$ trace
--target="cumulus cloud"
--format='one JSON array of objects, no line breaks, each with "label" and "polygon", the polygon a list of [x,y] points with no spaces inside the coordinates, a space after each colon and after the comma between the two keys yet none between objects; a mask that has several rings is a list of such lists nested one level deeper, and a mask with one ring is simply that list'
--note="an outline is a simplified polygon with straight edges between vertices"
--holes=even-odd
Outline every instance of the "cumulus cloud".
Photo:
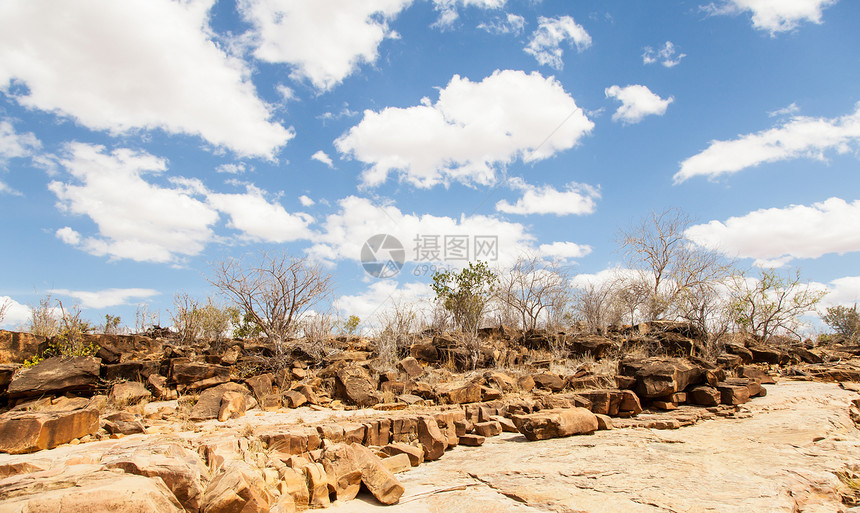
[{"label": "cumulus cloud", "polygon": [[300,203],[304,206],[307,207],[313,206],[316,202],[311,198],[306,195],[301,195],[299,198]]},{"label": "cumulus cloud", "polygon": [[199,254],[215,237],[214,229],[223,212],[229,217],[228,226],[240,232],[240,237],[249,240],[284,242],[309,236],[308,226],[313,220],[308,214],[287,212],[280,204],[266,200],[264,191],[247,184],[245,193],[237,194],[216,193],[209,190],[198,180],[179,177],[168,177],[168,185],[158,185],[148,178],[163,175],[168,166],[165,160],[144,152],[121,148],[109,152],[102,146],[71,142],[59,163],[73,179],[68,182],[53,180],[48,187],[58,197],[58,207],[65,213],[90,217],[97,227],[97,235],[86,236],[67,226],[56,231],[55,235],[64,242],[97,256],[106,256],[115,259],[168,263]]},{"label": "cumulus cloud", "polygon": [[217,173],[230,174],[234,174],[236,175],[245,173],[247,169],[246,165],[243,163],[230,163],[217,166],[215,170]]},{"label": "cumulus cloud", "polygon": [[725,0],[721,3],[717,4],[712,3],[702,8],[711,15],[733,15],[748,12],[752,13],[752,23],[756,29],[768,31],[773,36],[780,32],[795,30],[800,23],[805,21],[820,24],[824,8],[834,5],[838,0]]},{"label": "cumulus cloud", "polygon": [[[509,222],[490,216],[481,215],[454,217],[408,214],[391,205],[376,206],[370,199],[351,196],[338,201],[339,211],[328,216],[323,225],[322,233],[315,238],[317,242],[310,250],[310,254],[319,259],[327,261],[348,260],[359,261],[364,242],[375,234],[390,234],[398,239],[406,251],[406,260],[412,262],[442,262],[455,266],[464,266],[468,260],[480,259],[505,265],[511,263],[523,252],[532,250],[534,238],[522,224]],[[489,252],[494,246],[497,251],[496,256]]]},{"label": "cumulus cloud", "polygon": [[817,118],[802,116],[795,116],[773,128],[755,133],[743,135],[736,139],[725,141],[712,141],[707,149],[683,161],[679,171],[673,176],[676,184],[695,176],[705,176],[713,178],[763,164],[798,158],[810,158],[824,160],[826,151],[834,150],[839,153],[846,153],[852,151],[860,140],[860,102],[853,113],[837,118]]},{"label": "cumulus cloud", "polygon": [[860,233],[857,229],[860,224],[860,199],[850,203],[835,197],[810,205],[794,205],[784,208],[760,209],[739,217],[732,217],[724,222],[715,221],[690,227],[685,233],[690,239],[703,246],[721,251],[729,255],[756,259],[757,264],[764,267],[782,266],[796,258],[815,258],[832,253],[841,254],[860,251]]},{"label": "cumulus cloud", "polygon": [[312,217],[304,213],[289,213],[280,204],[268,201],[261,190],[251,185],[247,185],[245,193],[240,194],[236,193],[230,194],[209,192],[207,196],[208,204],[220,212],[227,214],[230,219],[227,226],[240,232],[242,237],[247,240],[280,243],[309,238],[311,234],[307,226],[313,222]]},{"label": "cumulus cloud", "polygon": [[0,305],[9,304],[5,312],[5,316],[1,322],[0,320],[0,326],[13,329],[17,327],[24,326],[31,318],[32,311],[31,308],[16,301],[8,296],[0,296]]},{"label": "cumulus cloud", "polygon": [[498,17],[489,22],[482,22],[476,27],[492,34],[510,34],[519,35],[524,30],[525,22],[524,17],[507,12],[504,18]]},{"label": "cumulus cloud", "polygon": [[364,185],[375,186],[383,183],[391,172],[399,172],[401,179],[418,187],[425,188],[452,181],[485,185],[495,183],[496,168],[520,159],[525,162],[541,160],[573,147],[594,125],[556,79],[544,77],[538,73],[506,70],[497,71],[480,82],[473,82],[456,74],[441,92],[435,105],[426,97],[419,105],[406,108],[389,107],[377,112],[366,110],[361,122],[335,141],[336,150],[371,166],[361,175]]},{"label": "cumulus cloud", "polygon": [[830,281],[825,287],[829,292],[822,301],[822,309],[831,306],[843,305],[844,306],[852,306],[857,303],[860,303],[860,276],[847,276]]},{"label": "cumulus cloud", "polygon": [[[19,158],[32,156],[41,147],[41,143],[33,133],[29,132],[21,134],[17,133],[11,123],[5,120],[0,120],[0,171],[4,168],[8,160],[14,158]],[[0,194],[5,193],[20,195],[20,193],[9,186],[0,179]]]},{"label": "cumulus cloud", "polygon": [[253,55],[264,62],[289,64],[294,68],[290,76],[295,80],[308,80],[316,88],[324,91],[335,87],[364,63],[371,64],[378,59],[378,47],[385,38],[390,36],[388,22],[396,17],[413,0],[239,0],[239,13],[253,26],[252,35]]},{"label": "cumulus cloud", "polygon": [[[271,120],[269,108],[257,95],[250,78],[250,71],[241,60],[229,56],[211,41],[208,12],[215,0],[174,1],[166,0],[95,0],[69,3],[60,9],[51,0],[13,0],[0,4],[0,89],[26,107],[65,115],[92,129],[121,133],[142,128],[198,136],[214,146],[228,148],[240,155],[271,157],[294,136],[294,132]],[[13,84],[25,84],[26,92],[10,89]]]},{"label": "cumulus cloud", "polygon": [[656,49],[649,46],[644,48],[644,52],[642,56],[643,60],[643,64],[650,64],[659,63],[665,67],[670,68],[678,65],[683,58],[687,55],[683,53],[676,54],[676,50],[674,44],[670,41],[666,41],[662,48]]},{"label": "cumulus cloud", "polygon": [[432,307],[433,291],[427,283],[411,283],[399,284],[393,280],[378,280],[369,284],[367,289],[357,294],[340,296],[336,302],[336,306],[344,316],[355,315],[361,319],[363,325],[367,327],[374,327],[378,326],[380,318],[399,306],[408,305],[419,315],[428,315]]},{"label": "cumulus cloud", "polygon": [[328,154],[321,150],[319,150],[312,155],[311,158],[320,162],[331,168],[335,167],[331,158]]},{"label": "cumulus cloud", "polygon": [[539,26],[532,35],[531,39],[524,50],[535,57],[540,65],[546,65],[558,70],[562,69],[564,64],[562,59],[563,53],[562,45],[566,40],[569,46],[575,46],[579,52],[591,46],[592,42],[591,37],[583,27],[575,22],[571,16],[562,16],[557,18],[540,17],[538,20]]},{"label": "cumulus cloud", "polygon": [[652,115],[662,116],[666,111],[669,105],[675,100],[672,96],[664,100],[652,92],[645,85],[631,85],[621,88],[617,84],[605,89],[605,97],[619,100],[622,104],[612,116],[613,121],[620,121],[625,124],[634,124],[640,122],[645,116]]},{"label": "cumulus cloud", "polygon": [[768,112],[768,117],[779,117],[793,115],[797,114],[800,110],[799,106],[793,101],[791,104],[783,108],[774,111]]},{"label": "cumulus cloud", "polygon": [[589,185],[572,182],[566,185],[563,190],[559,190],[549,185],[539,186],[528,185],[521,180],[514,180],[511,184],[513,188],[523,190],[523,195],[512,205],[506,200],[502,200],[496,203],[496,210],[501,212],[525,215],[531,214],[578,215],[592,214],[596,209],[596,200],[600,198],[599,190]]},{"label": "cumulus cloud", "polygon": [[132,301],[132,299],[140,299],[152,297],[161,294],[157,290],[142,288],[128,288],[124,289],[116,288],[111,288],[98,291],[86,291],[63,289],[53,289],[48,291],[52,294],[66,296],[74,298],[80,302],[82,308],[87,308],[100,309],[123,305],[138,303],[140,301]]},{"label": "cumulus cloud", "polygon": [[565,260],[585,257],[592,252],[592,248],[587,245],[583,245],[568,241],[560,242],[561,241],[548,244],[541,244],[538,248],[538,253],[542,256],[552,259]]}]

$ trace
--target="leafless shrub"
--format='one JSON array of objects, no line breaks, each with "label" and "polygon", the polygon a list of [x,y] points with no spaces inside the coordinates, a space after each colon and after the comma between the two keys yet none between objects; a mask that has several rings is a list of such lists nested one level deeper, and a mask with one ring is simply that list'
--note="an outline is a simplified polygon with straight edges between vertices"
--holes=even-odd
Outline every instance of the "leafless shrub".
[{"label": "leafless shrub", "polygon": [[160,315],[156,312],[150,312],[147,304],[143,303],[137,305],[136,311],[134,333],[143,333],[160,324]]},{"label": "leafless shrub", "polygon": [[618,280],[612,280],[595,283],[591,282],[583,285],[575,290],[572,311],[585,323],[586,331],[596,334],[604,334],[607,326],[615,323],[620,319],[621,313],[620,304],[617,300],[615,288],[619,282]]},{"label": "leafless shrub", "polygon": [[31,318],[28,327],[28,331],[34,335],[40,336],[51,337],[58,335],[60,330],[60,319],[56,312],[56,308],[52,306],[52,297],[50,294],[39,298],[39,305],[31,307]]},{"label": "leafless shrub", "polygon": [[8,312],[12,305],[11,298],[5,298],[0,305],[0,323],[1,325],[4,321]]},{"label": "leafless shrub", "polygon": [[378,328],[375,336],[379,358],[387,364],[392,365],[401,357],[404,350],[414,343],[421,318],[416,305],[403,301],[395,301],[392,305],[384,310],[377,316]]},{"label": "leafless shrub", "polygon": [[178,335],[180,342],[189,342],[195,340],[200,330],[201,318],[199,305],[198,301],[185,292],[180,292],[175,294],[173,308],[171,315],[172,326]]},{"label": "leafless shrub", "polygon": [[307,345],[307,350],[314,356],[318,358],[325,356],[329,351],[331,347],[330,340],[334,330],[338,323],[338,318],[329,311],[312,312],[304,316],[299,323],[303,337]]}]

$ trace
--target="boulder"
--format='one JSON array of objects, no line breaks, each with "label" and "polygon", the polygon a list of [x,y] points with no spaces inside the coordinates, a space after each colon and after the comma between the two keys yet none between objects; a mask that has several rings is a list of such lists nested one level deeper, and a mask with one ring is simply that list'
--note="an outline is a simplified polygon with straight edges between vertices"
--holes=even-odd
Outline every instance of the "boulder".
[{"label": "boulder", "polygon": [[114,384],[109,395],[109,400],[114,406],[122,407],[137,404],[144,401],[148,401],[152,396],[142,383],[136,382],[123,382]]},{"label": "boulder", "polygon": [[17,398],[38,396],[51,394],[56,395],[72,391],[90,392],[98,381],[101,362],[99,358],[87,357],[53,357],[44,360],[32,367],[20,370],[9,383],[7,393],[10,398]]},{"label": "boulder", "polygon": [[142,433],[146,432],[145,427],[138,417],[134,414],[122,411],[106,416],[102,421],[102,426],[109,434],[117,434],[128,435]]},{"label": "boulder", "polygon": [[258,403],[263,404],[264,398],[274,393],[273,386],[272,375],[268,373],[254,376],[245,380],[245,383],[250,386]]},{"label": "boulder", "polygon": [[197,401],[192,408],[189,418],[194,421],[208,420],[218,418],[221,411],[223,398],[227,392],[236,392],[249,395],[250,393],[245,386],[235,383],[226,383],[204,390],[199,396]]},{"label": "boulder", "polygon": [[55,412],[8,412],[0,416],[0,452],[15,454],[29,453],[53,448],[83,436],[96,433],[99,428],[99,412],[94,408]]},{"label": "boulder", "polygon": [[298,391],[294,390],[290,390],[282,393],[282,401],[284,405],[289,408],[297,408],[307,403],[307,397],[303,394]]},{"label": "boulder", "polygon": [[578,335],[569,342],[570,351],[575,355],[583,355],[588,354],[596,359],[600,359],[606,356],[615,345],[614,341],[605,337],[597,335]]},{"label": "boulder", "polygon": [[358,459],[351,445],[339,443],[327,445],[322,453],[320,460],[335,491],[337,499],[342,501],[354,499],[360,490],[361,480],[361,473]]},{"label": "boulder", "polygon": [[705,379],[706,371],[702,367],[682,358],[656,357],[642,359],[625,358],[619,365],[620,374],[636,378],[635,392],[641,397],[648,399],[666,396],[682,391],[691,385],[699,384]]},{"label": "boulder", "polygon": [[393,456],[389,456],[381,460],[387,469],[394,474],[401,473],[411,469],[412,466],[408,456],[405,454],[400,454]]},{"label": "boulder", "polygon": [[158,374],[152,374],[147,379],[147,383],[154,392],[155,397],[159,399],[166,400],[172,396],[175,400],[175,394],[167,385],[167,378]]},{"label": "boulder", "polygon": [[547,373],[543,373],[535,374],[531,376],[534,382],[537,387],[555,392],[563,390],[566,384],[565,380],[557,374],[545,372]]},{"label": "boulder", "polygon": [[226,513],[230,512],[245,513],[268,513],[270,508],[270,497],[266,489],[265,483],[260,473],[244,461],[232,461],[221,473],[214,477],[205,490],[200,511],[204,513]]},{"label": "boulder", "polygon": [[422,446],[424,451],[424,461],[432,461],[438,459],[443,455],[448,446],[448,441],[439,428],[437,422],[432,417],[420,417],[417,422],[417,431],[418,439]]},{"label": "boulder", "polygon": [[100,465],[78,465],[60,466],[50,470],[19,475],[0,481],[0,496],[4,499],[0,505],[0,512],[67,512],[106,513],[120,511],[130,513],[181,513],[185,511],[176,498],[161,480],[124,473],[118,470],[105,470]]},{"label": "boulder", "polygon": [[217,419],[222,422],[243,416],[247,408],[247,396],[245,393],[234,391],[227,391],[223,393]]},{"label": "boulder", "polygon": [[571,435],[588,434],[592,433],[598,429],[598,421],[594,414],[586,409],[577,407],[568,409],[547,410],[536,413],[524,415],[516,415],[511,417],[518,429],[528,440],[532,441],[571,436]]},{"label": "boulder", "polygon": [[721,392],[715,388],[707,385],[693,387],[688,393],[688,399],[691,403],[702,406],[718,406],[721,402]]},{"label": "boulder", "polygon": [[750,398],[750,391],[748,386],[738,384],[718,383],[717,389],[721,395],[721,403],[728,405],[739,405],[748,402]]},{"label": "boulder", "polygon": [[378,381],[372,377],[368,371],[364,368],[359,366],[352,366],[340,369],[336,374],[336,388],[338,396],[360,407],[366,407],[373,406],[381,401],[377,393]]},{"label": "boulder", "polygon": [[352,446],[361,474],[361,480],[364,485],[379,502],[386,505],[396,504],[404,492],[404,488],[378,456],[369,449],[359,444],[353,444]]},{"label": "boulder", "polygon": [[[190,361],[183,359],[174,359],[171,363],[171,380],[175,383],[184,385],[188,385],[199,382],[211,383],[215,385],[229,381],[230,377],[230,368],[228,367],[204,362]],[[195,387],[199,389],[203,387]]]},{"label": "boulder", "polygon": [[464,404],[478,402],[482,400],[481,386],[476,383],[469,383],[467,385],[437,393],[438,399],[440,404]]},{"label": "boulder", "polygon": [[424,462],[424,452],[422,448],[402,442],[394,442],[383,447],[382,451],[386,454],[393,456],[400,454],[406,454],[409,458],[411,466],[415,467]]},{"label": "boulder", "polygon": [[309,506],[312,508],[327,508],[330,504],[330,499],[328,490],[329,484],[329,478],[322,464],[318,463],[308,462],[299,467],[304,472],[309,492]]},{"label": "boulder", "polygon": [[743,345],[739,344],[729,343],[725,345],[725,351],[726,353],[738,356],[741,358],[741,363],[746,364],[753,363],[754,357],[752,352]]},{"label": "boulder", "polygon": [[459,437],[459,444],[466,446],[477,447],[482,445],[485,441],[485,437],[477,434],[465,434]]},{"label": "boulder", "polygon": [[780,350],[762,346],[751,346],[747,347],[753,356],[752,363],[764,363],[778,365],[789,364],[790,358],[787,354]]},{"label": "boulder", "polygon": [[486,437],[490,437],[497,436],[502,433],[502,427],[500,423],[496,421],[488,421],[486,422],[481,422],[474,425],[474,429],[475,433],[481,436]]},{"label": "boulder", "polygon": [[397,363],[397,369],[406,374],[411,378],[414,379],[422,375],[424,371],[423,368],[416,358],[412,357],[407,357]]},{"label": "boulder", "polygon": [[104,364],[105,360],[103,360],[102,374],[105,380],[112,381],[120,380],[129,381],[139,381],[146,380],[150,375],[157,374],[160,366],[160,362],[155,360],[135,360],[111,364]]}]

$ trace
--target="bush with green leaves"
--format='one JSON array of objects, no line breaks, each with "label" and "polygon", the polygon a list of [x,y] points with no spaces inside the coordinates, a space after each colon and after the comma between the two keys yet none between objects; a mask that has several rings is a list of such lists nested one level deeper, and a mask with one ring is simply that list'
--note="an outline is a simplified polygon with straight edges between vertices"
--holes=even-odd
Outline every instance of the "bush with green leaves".
[{"label": "bush with green leaves", "polygon": [[351,336],[356,335],[361,321],[359,317],[355,315],[350,315],[347,319],[343,324],[343,331],[345,335]]},{"label": "bush with green leaves", "polygon": [[496,275],[484,261],[469,262],[468,266],[457,272],[451,269],[434,272],[431,287],[436,295],[436,299],[453,317],[456,326],[465,333],[476,333],[483,319],[489,303],[493,295],[498,279]]},{"label": "bush with green leaves", "polygon": [[822,319],[834,332],[842,336],[848,341],[852,343],[856,343],[860,342],[860,312],[858,312],[856,303],[852,308],[840,305],[833,307],[828,307],[825,314]]}]

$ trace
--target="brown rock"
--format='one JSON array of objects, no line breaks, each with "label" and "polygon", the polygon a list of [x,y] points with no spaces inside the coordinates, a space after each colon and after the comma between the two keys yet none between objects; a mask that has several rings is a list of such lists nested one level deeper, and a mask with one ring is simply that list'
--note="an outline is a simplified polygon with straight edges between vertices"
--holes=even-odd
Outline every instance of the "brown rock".
[{"label": "brown rock", "polygon": [[705,375],[705,370],[699,366],[683,358],[653,357],[644,359],[637,359],[625,358],[620,364],[620,374],[636,377],[637,381],[635,388],[637,394],[641,397],[648,399],[666,396],[684,390],[689,386],[701,383]]},{"label": "brown rock", "polygon": [[557,392],[564,389],[566,382],[558,374],[548,373],[533,374],[532,377],[536,386],[540,388]]},{"label": "brown rock", "polygon": [[225,366],[211,364],[204,362],[194,362],[181,359],[174,359],[171,363],[171,378],[174,383],[182,384],[186,385],[207,380],[219,381],[216,384],[229,381],[230,377],[230,368]]},{"label": "brown rock", "polygon": [[7,393],[10,398],[29,397],[52,394],[58,395],[70,391],[91,391],[98,380],[101,360],[93,357],[54,357],[46,359],[32,367],[20,370],[11,381],[7,389]]},{"label": "brown rock", "polygon": [[397,369],[406,374],[411,378],[414,379],[422,375],[424,371],[423,367],[421,365],[416,358],[412,357],[407,357],[397,363]]},{"label": "brown rock", "polygon": [[28,453],[46,449],[50,449],[69,442],[80,437],[96,433],[99,428],[99,412],[93,408],[59,412],[8,412],[0,416],[0,452],[15,454]]},{"label": "brown rock", "polygon": [[459,438],[459,443],[465,446],[471,446],[475,447],[480,446],[485,442],[485,437],[478,434],[465,434]]},{"label": "brown rock", "polygon": [[273,386],[272,375],[268,373],[252,376],[244,381],[251,389],[258,403],[263,404],[264,398],[274,393]]},{"label": "brown rock", "polygon": [[619,405],[619,412],[627,412],[633,415],[639,415],[643,410],[638,396],[631,390],[621,390],[621,399]]},{"label": "brown rock", "polygon": [[404,454],[397,454],[397,455],[386,457],[381,460],[387,469],[394,474],[400,473],[409,470],[412,466],[408,455]]},{"label": "brown rock", "polygon": [[393,456],[400,454],[406,454],[409,458],[411,466],[415,467],[424,462],[424,453],[423,449],[412,445],[400,442],[394,442],[383,447],[382,451],[387,454]]},{"label": "brown rock", "polygon": [[304,472],[285,466],[279,470],[280,481],[277,485],[282,497],[287,496],[291,497],[297,510],[302,511],[307,510],[310,499],[310,494]]},{"label": "brown rock", "polygon": [[105,417],[102,422],[102,427],[111,434],[117,434],[128,435],[142,433],[146,432],[144,425],[136,415],[128,412],[118,412]]},{"label": "brown rock", "polygon": [[120,407],[137,404],[144,401],[151,399],[152,395],[145,387],[142,383],[136,382],[122,382],[112,386],[109,397],[110,402],[115,405]]},{"label": "brown rock", "polygon": [[353,450],[358,462],[361,473],[361,478],[362,482],[365,486],[377,500],[383,504],[389,505],[397,503],[404,492],[404,488],[387,468],[380,458],[371,451],[365,447],[357,444],[353,444]]},{"label": "brown rock", "polygon": [[418,439],[422,446],[424,451],[424,461],[432,461],[438,459],[442,456],[447,448],[447,437],[442,434],[435,420],[429,417],[420,417],[417,422],[417,431]]},{"label": "brown rock", "polygon": [[237,392],[245,395],[249,395],[248,389],[242,385],[235,383],[226,383],[204,390],[200,395],[197,401],[192,408],[189,419],[195,421],[206,420],[218,418],[221,411],[222,401],[227,392]]},{"label": "brown rock", "polygon": [[688,399],[694,404],[702,406],[716,406],[720,404],[721,400],[721,395],[720,391],[713,387],[707,386],[697,386],[690,390],[688,394]]},{"label": "brown rock", "polygon": [[438,395],[438,399],[441,404],[464,404],[478,402],[482,401],[481,386],[475,383],[471,383],[464,386],[441,392]]},{"label": "brown rock", "polygon": [[521,376],[517,381],[518,386],[522,392],[529,392],[535,388],[536,383],[531,376],[525,375],[527,376]]},{"label": "brown rock", "polygon": [[48,343],[46,337],[25,333],[0,330],[0,364],[20,363],[27,359],[40,354],[47,348]]},{"label": "brown rock", "polygon": [[167,384],[167,378],[158,374],[151,374],[147,379],[147,383],[154,392],[155,397],[159,399],[166,399],[171,396],[171,391]]},{"label": "brown rock", "polygon": [[362,407],[367,407],[372,406],[380,402],[380,398],[377,394],[378,381],[371,376],[365,368],[357,366],[341,368],[336,375],[337,378],[336,383],[338,396],[343,398],[356,405]]},{"label": "brown rock", "polygon": [[598,430],[610,430],[614,429],[612,418],[606,415],[599,414],[595,414],[598,424]]},{"label": "brown rock", "polygon": [[721,404],[736,405],[743,404],[749,401],[749,390],[748,386],[742,385],[732,385],[725,383],[719,383],[717,389],[721,395]]},{"label": "brown rock", "polygon": [[502,427],[500,423],[495,421],[488,421],[475,424],[474,429],[475,433],[481,436],[485,437],[489,437],[496,436],[502,433]]},{"label": "brown rock", "polygon": [[218,416],[218,420],[222,422],[243,416],[245,414],[247,407],[246,396],[244,393],[232,391],[225,391],[222,396]]},{"label": "brown rock", "polygon": [[328,490],[329,482],[329,478],[322,464],[309,462],[303,465],[301,469],[304,473],[308,485],[309,495],[309,506],[312,508],[324,508],[330,506],[330,500]]},{"label": "brown rock", "polygon": [[283,393],[282,396],[283,403],[286,407],[291,408],[297,408],[307,403],[307,397],[299,392],[294,390],[290,390]]},{"label": "brown rock", "polygon": [[336,494],[337,499],[343,501],[354,499],[360,490],[361,480],[361,473],[357,458],[351,446],[345,444],[336,443],[327,446],[322,452],[320,462],[323,466]]},{"label": "brown rock", "polygon": [[228,464],[222,473],[214,477],[205,490],[201,506],[201,513],[225,513],[229,512],[246,513],[268,513],[270,508],[270,498],[265,486],[265,482],[259,472],[243,461],[235,461]]},{"label": "brown rock", "polygon": [[531,441],[570,436],[580,434],[588,434],[598,430],[598,423],[594,414],[585,408],[572,408],[561,410],[548,410],[526,415],[516,415],[512,419],[522,434]]}]

